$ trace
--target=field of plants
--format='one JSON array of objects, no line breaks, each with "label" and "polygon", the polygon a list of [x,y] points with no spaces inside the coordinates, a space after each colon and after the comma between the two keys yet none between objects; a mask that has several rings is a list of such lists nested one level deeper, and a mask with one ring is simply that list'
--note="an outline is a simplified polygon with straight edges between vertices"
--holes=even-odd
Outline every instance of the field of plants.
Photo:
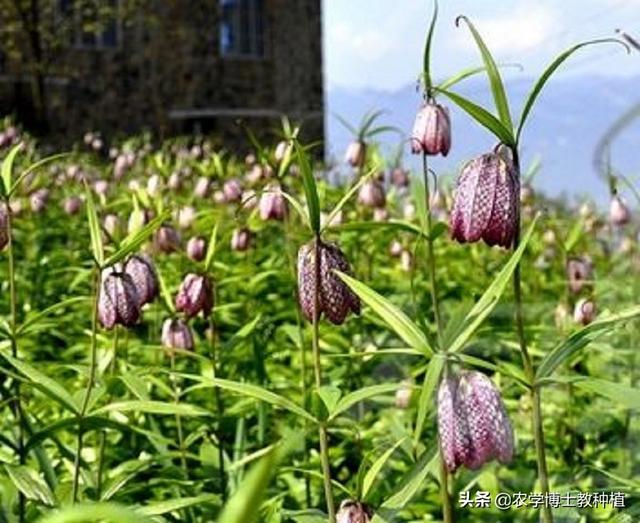
[{"label": "field of plants", "polygon": [[[640,520],[639,390],[637,357],[640,256],[633,206],[640,198],[634,183],[610,166],[601,184],[611,201],[605,211],[587,200],[576,207],[546,198],[533,184],[539,165],[520,165],[525,123],[535,116],[535,102],[558,66],[584,46],[621,44],[612,40],[580,43],[557,58],[534,84],[519,116],[514,114],[497,65],[469,19],[458,20],[478,45],[483,64],[437,84],[429,67],[435,17],[426,38],[422,83],[425,99],[404,147],[423,159],[423,169],[413,172],[385,159],[375,140],[388,129],[380,112],[367,113],[357,126],[344,122],[355,134],[342,165],[326,167],[317,159],[316,144],[302,143],[300,129],[285,119],[270,143],[247,132],[247,157],[234,156],[208,137],[190,136],[159,144],[144,136],[118,142],[91,132],[72,152],[45,157],[38,142],[8,119],[0,129],[0,408],[0,522],[151,521],[345,523],[443,521],[631,522]],[[446,105],[455,104],[495,137],[496,147],[471,159],[455,173],[439,172],[439,163],[458,139]],[[484,108],[456,93],[456,85],[472,75],[485,75],[496,106]]]}]

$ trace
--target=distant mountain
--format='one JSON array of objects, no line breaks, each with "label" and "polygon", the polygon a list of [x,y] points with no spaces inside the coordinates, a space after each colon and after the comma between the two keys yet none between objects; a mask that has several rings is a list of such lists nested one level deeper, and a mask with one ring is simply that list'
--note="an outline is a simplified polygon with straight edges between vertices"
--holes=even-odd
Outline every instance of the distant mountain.
[{"label": "distant mountain", "polygon": [[[602,202],[606,199],[606,185],[598,176],[593,166],[594,148],[604,133],[619,116],[634,103],[640,103],[639,78],[617,78],[594,76],[552,78],[545,88],[525,128],[523,136],[523,169],[539,154],[542,159],[542,169],[535,179],[533,184],[552,196],[566,195],[571,197],[588,196]],[[328,89],[327,131],[328,135],[328,155],[340,160],[351,135],[333,115],[338,114],[350,122],[357,123],[366,111],[373,108],[385,109],[386,113],[379,121],[399,127],[408,137],[421,97],[414,84],[395,91],[357,90],[338,88]],[[491,135],[454,106],[443,96],[441,101],[451,108],[454,137],[452,151],[446,159],[434,159],[434,164],[440,172],[454,172],[463,161],[492,147],[493,143]],[[612,156],[613,166],[634,180],[640,178],[640,121],[636,121],[613,143]],[[492,103],[486,77],[478,76],[466,80],[453,89],[485,106]],[[505,87],[517,106],[516,116],[532,84],[528,79],[508,80]],[[400,137],[392,132],[380,136],[380,140],[391,152],[400,144]],[[407,145],[406,165],[417,166],[416,158],[412,157]]]}]

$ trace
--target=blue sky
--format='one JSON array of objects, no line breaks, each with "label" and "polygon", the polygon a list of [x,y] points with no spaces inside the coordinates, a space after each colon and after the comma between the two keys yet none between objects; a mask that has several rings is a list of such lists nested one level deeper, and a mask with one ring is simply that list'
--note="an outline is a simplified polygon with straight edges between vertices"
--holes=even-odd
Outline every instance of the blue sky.
[{"label": "blue sky", "polygon": [[[616,27],[640,36],[640,0],[441,0],[439,21],[434,46],[434,72],[437,77],[447,76],[467,66],[480,63],[480,59],[467,28],[455,28],[454,21],[457,15],[464,14],[471,18],[481,32],[499,62],[519,62],[524,68],[523,72],[510,74],[536,75],[555,55],[570,45],[585,39],[614,36]],[[393,90],[414,81],[420,71],[423,42],[432,7],[432,0],[323,0],[324,22],[325,77],[329,90],[334,86]],[[604,47],[585,51],[571,58],[560,74],[599,73],[605,75],[639,75],[638,59],[630,60],[622,48]]]}]

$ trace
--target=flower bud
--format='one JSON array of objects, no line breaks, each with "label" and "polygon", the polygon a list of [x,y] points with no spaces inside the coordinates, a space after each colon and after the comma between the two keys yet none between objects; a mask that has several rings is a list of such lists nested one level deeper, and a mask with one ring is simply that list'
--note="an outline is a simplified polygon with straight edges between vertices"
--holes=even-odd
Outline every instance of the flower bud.
[{"label": "flower bud", "polygon": [[163,225],[154,233],[153,243],[156,250],[163,253],[168,254],[176,251],[179,249],[180,241],[180,237],[177,231],[172,227],[168,225]]},{"label": "flower bud", "polygon": [[110,329],[119,324],[128,327],[136,324],[140,315],[140,300],[134,283],[131,276],[121,271],[121,267],[119,265],[103,269],[101,277],[101,285],[99,294],[98,309],[98,317],[101,323],[105,328]]},{"label": "flower bud", "polygon": [[574,322],[581,325],[585,326],[591,323],[595,319],[596,313],[596,305],[592,300],[583,298],[578,301],[575,306],[574,311]]},{"label": "flower bud", "polygon": [[514,452],[514,439],[513,430],[499,392],[488,377],[478,371],[463,371],[462,373],[449,375],[442,380],[438,393],[438,430],[443,459],[447,469],[453,473],[462,465],[473,470],[494,459],[504,463],[510,462]]},{"label": "flower bud", "polygon": [[68,215],[76,215],[80,211],[82,204],[82,199],[77,196],[70,196],[64,200],[63,205],[64,212]]},{"label": "flower bud", "polygon": [[178,172],[172,172],[169,177],[167,181],[167,187],[172,191],[176,191],[180,189],[181,185],[181,180],[180,176]]},{"label": "flower bud", "polygon": [[407,409],[409,406],[412,394],[411,382],[405,379],[402,383],[400,388],[396,392],[394,401],[396,408],[403,409]]},{"label": "flower bud", "polygon": [[101,179],[95,181],[93,187],[96,194],[100,196],[105,196],[109,188],[109,184],[107,180],[103,180]]},{"label": "flower bud", "polygon": [[412,151],[414,154],[423,153],[429,155],[436,155],[441,154],[446,157],[451,147],[451,126],[448,111],[444,106],[431,102],[427,102],[417,113],[413,129],[411,140]]},{"label": "flower bud", "polygon": [[402,245],[398,240],[394,240],[391,244],[389,250],[390,255],[393,257],[400,257],[401,254],[403,250],[403,246]]},{"label": "flower bud", "polygon": [[623,226],[629,223],[631,219],[631,215],[629,210],[623,199],[616,195],[611,198],[609,213],[611,223],[616,226]]},{"label": "flower bud", "polygon": [[242,189],[239,181],[235,179],[231,179],[224,183],[223,188],[223,192],[226,202],[235,202],[239,201],[242,195]]},{"label": "flower bud", "polygon": [[200,262],[205,258],[206,252],[206,242],[203,238],[199,237],[193,237],[188,240],[186,247],[186,252],[188,257],[192,260],[196,262]]},{"label": "flower bud", "polygon": [[351,500],[343,500],[336,515],[336,523],[370,523],[373,514],[369,507],[360,502]]},{"label": "flower bud", "polygon": [[274,153],[274,157],[277,162],[281,162],[284,159],[291,147],[290,142],[283,140],[278,143],[275,149]]},{"label": "flower bud", "polygon": [[132,255],[126,262],[124,268],[124,272],[131,277],[137,292],[140,307],[153,301],[156,297],[158,293],[158,281],[154,266],[149,256],[143,254],[141,255]]},{"label": "flower bud", "polygon": [[391,176],[391,180],[392,184],[398,188],[402,188],[408,186],[410,182],[410,178],[408,173],[404,168],[398,167],[392,170]]},{"label": "flower bud", "polygon": [[403,271],[409,272],[413,269],[414,265],[414,261],[413,254],[408,250],[404,249],[400,255],[400,266]]},{"label": "flower bud", "polygon": [[366,156],[366,144],[362,141],[352,141],[348,146],[345,155],[345,161],[355,168],[359,168],[363,166],[365,162]]},{"label": "flower bud", "polygon": [[567,265],[566,269],[569,289],[574,294],[578,294],[586,284],[588,284],[593,278],[593,266],[591,260],[585,256],[583,257],[579,257],[571,258],[567,261]]},{"label": "flower bud", "polygon": [[282,221],[285,217],[287,212],[287,207],[285,198],[282,194],[281,189],[278,185],[270,184],[261,195],[259,205],[260,218],[265,221],[270,220]]},{"label": "flower bud", "polygon": [[175,299],[176,311],[183,312],[189,317],[194,317],[202,311],[206,317],[211,313],[213,306],[214,299],[213,294],[213,286],[210,280],[206,276],[190,273],[186,275],[181,284]]},{"label": "flower bud", "polygon": [[192,225],[195,220],[196,216],[196,210],[191,206],[186,206],[177,210],[175,217],[179,227],[182,229],[188,229]]},{"label": "flower bud", "polygon": [[117,215],[113,214],[109,214],[105,216],[103,222],[103,226],[109,235],[113,237],[118,235],[120,227],[120,221]]},{"label": "flower bud", "polygon": [[164,321],[162,328],[161,341],[164,346],[170,349],[192,350],[194,347],[194,342],[192,332],[189,326],[182,319],[173,319],[169,318]]},{"label": "flower bud", "polygon": [[517,178],[511,161],[500,153],[492,152],[481,156],[467,163],[458,178],[453,207],[450,217],[450,228],[452,237],[461,243],[474,242],[482,239],[490,246],[497,245],[508,248],[512,245],[517,225],[517,215],[519,191]]},{"label": "flower bud", "polygon": [[373,221],[376,222],[385,222],[387,221],[389,217],[389,213],[387,209],[383,208],[376,208],[373,212]]},{"label": "flower bud", "polygon": [[255,208],[259,204],[259,199],[256,193],[253,189],[248,189],[243,191],[242,197],[241,199],[242,203],[241,204],[244,209],[251,210]]},{"label": "flower bud", "polygon": [[[325,316],[332,324],[341,325],[349,313],[360,314],[360,300],[333,270],[337,270],[347,274],[351,273],[349,264],[341,250],[336,245],[319,241],[317,248],[314,240],[301,247],[298,253],[298,292],[299,302],[303,313],[308,320],[312,321],[315,312],[318,320],[323,312]],[[318,278],[320,288],[316,289],[316,250],[319,252],[320,264]],[[317,294],[318,309],[316,312],[316,290]]]},{"label": "flower bud", "polygon": [[198,178],[195,185],[194,190],[194,195],[199,198],[206,198],[208,194],[210,186],[210,182],[209,178],[203,176]]},{"label": "flower bud", "polygon": [[384,188],[380,182],[376,180],[367,180],[360,188],[358,194],[358,202],[366,207],[375,208],[381,208],[385,206],[386,202],[385,192]]},{"label": "flower bud", "polygon": [[35,213],[40,213],[45,209],[49,196],[49,192],[47,188],[43,188],[35,191],[29,197],[31,210]]},{"label": "flower bud", "polygon": [[249,229],[242,227],[244,228],[238,228],[234,230],[232,235],[231,242],[231,246],[232,250],[240,252],[246,251],[250,246],[252,235]]},{"label": "flower bud", "polygon": [[163,183],[162,179],[159,174],[154,174],[148,179],[146,189],[149,196],[154,197],[158,196],[161,192]]}]

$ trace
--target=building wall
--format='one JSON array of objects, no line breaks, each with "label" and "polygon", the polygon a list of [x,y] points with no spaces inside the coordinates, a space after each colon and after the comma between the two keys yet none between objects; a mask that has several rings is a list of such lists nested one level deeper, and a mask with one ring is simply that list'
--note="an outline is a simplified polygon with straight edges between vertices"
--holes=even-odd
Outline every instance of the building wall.
[{"label": "building wall", "polygon": [[[51,131],[58,136],[75,139],[88,130],[98,130],[107,135],[136,133],[147,128],[160,138],[197,129],[224,137],[225,144],[244,141],[244,132],[237,122],[239,118],[261,135],[279,124],[279,114],[286,114],[297,120],[304,120],[305,139],[318,140],[324,138],[321,14],[321,0],[266,0],[267,33],[265,58],[221,57],[219,39],[221,9],[217,0],[146,0],[147,8],[138,10],[121,24],[119,47],[112,49],[86,49],[70,48],[58,55],[55,77],[48,84]],[[14,89],[5,83],[0,88],[0,97],[4,102]]]}]

